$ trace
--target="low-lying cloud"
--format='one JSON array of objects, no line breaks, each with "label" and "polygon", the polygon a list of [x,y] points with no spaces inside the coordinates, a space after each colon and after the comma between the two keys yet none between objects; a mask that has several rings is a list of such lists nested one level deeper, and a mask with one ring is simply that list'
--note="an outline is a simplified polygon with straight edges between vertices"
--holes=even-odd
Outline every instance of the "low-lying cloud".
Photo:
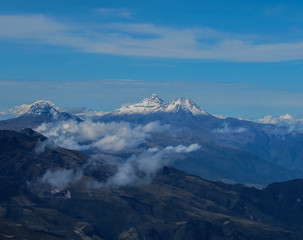
[{"label": "low-lying cloud", "polygon": [[72,115],[77,116],[82,119],[87,119],[91,118],[95,116],[97,116],[99,117],[104,115],[108,113],[109,112],[98,111],[92,110],[85,107],[77,107],[73,108],[70,108],[64,109],[61,111],[66,112]]},{"label": "low-lying cloud", "polygon": [[170,146],[163,149],[151,148],[142,153],[138,155],[134,155],[127,159],[125,162],[118,166],[117,172],[112,176],[104,183],[95,183],[93,187],[118,187],[131,185],[138,184],[136,185],[146,184],[150,183],[152,179],[159,169],[171,163],[172,159],[170,156],[171,153],[189,153],[197,150],[200,148],[199,144],[193,144],[187,147],[182,145],[175,146],[177,147]]},{"label": "low-lying cloud", "polygon": [[35,130],[48,137],[57,145],[67,148],[77,150],[98,150],[105,151],[109,150],[114,151],[119,151],[134,148],[145,142],[150,138],[152,133],[165,131],[169,129],[169,125],[162,125],[157,121],[142,125],[131,126],[131,124],[127,122],[111,122],[107,123],[99,122],[93,122],[90,120],[86,120],[82,122],[78,122],[73,120],[64,121],[48,123],[44,123],[37,128]]},{"label": "low-lying cloud", "polygon": [[255,120],[256,122],[266,124],[273,124],[279,126],[280,128],[278,132],[278,133],[283,134],[293,133],[291,134],[299,133],[303,133],[303,119],[301,118],[297,118],[289,114],[285,114],[277,117],[274,117],[270,115],[266,116],[263,118]]},{"label": "low-lying cloud", "polygon": [[242,133],[248,130],[247,128],[241,127],[233,128],[229,127],[228,123],[224,123],[222,128],[217,128],[212,131],[215,133],[227,134]]},{"label": "low-lying cloud", "polygon": [[81,170],[75,171],[77,170],[71,169],[66,169],[52,170],[50,169],[46,171],[46,173],[37,181],[43,184],[47,184],[53,189],[60,191],[64,190],[69,184],[77,183],[81,180],[83,175],[83,171]]},{"label": "low-lying cloud", "polygon": [[[115,188],[127,186],[137,186],[149,184],[158,171],[163,167],[171,164],[173,160],[172,154],[177,153],[183,153],[187,154],[197,150],[201,147],[197,143],[187,146],[182,145],[174,146],[169,146],[163,149],[155,148],[150,148],[145,150],[139,154],[135,154],[124,160],[118,163],[116,162],[112,162],[102,163],[113,167],[117,170],[103,182],[101,182],[94,180],[87,182],[87,187],[95,189],[100,188]],[[68,186],[76,183],[82,180],[85,170],[92,167],[97,170],[105,165],[95,163],[99,159],[92,159],[79,169],[61,169],[57,170],[49,169],[37,182],[41,184],[48,184],[52,190],[59,192],[63,190]]]},{"label": "low-lying cloud", "polygon": [[34,147],[34,152],[37,154],[43,153],[45,150],[49,149],[53,149],[57,147],[50,139],[47,139],[43,141],[38,141],[35,148]]}]

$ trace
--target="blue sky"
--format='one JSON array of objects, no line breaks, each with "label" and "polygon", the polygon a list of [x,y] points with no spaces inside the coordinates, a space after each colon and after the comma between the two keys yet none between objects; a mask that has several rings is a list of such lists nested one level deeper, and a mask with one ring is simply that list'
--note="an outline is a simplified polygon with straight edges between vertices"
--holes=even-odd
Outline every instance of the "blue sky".
[{"label": "blue sky", "polygon": [[30,103],[39,99],[51,100],[61,108],[86,106],[97,110],[110,111],[124,103],[135,102],[150,95],[155,92],[167,101],[180,96],[191,98],[209,112],[223,115],[260,117],[266,115],[279,115],[287,113],[295,115],[303,115],[303,83],[302,79],[303,67],[303,1],[202,1],[180,0],[172,1],[114,1],[54,0],[50,1],[30,0],[0,1],[0,112],[24,103]]}]

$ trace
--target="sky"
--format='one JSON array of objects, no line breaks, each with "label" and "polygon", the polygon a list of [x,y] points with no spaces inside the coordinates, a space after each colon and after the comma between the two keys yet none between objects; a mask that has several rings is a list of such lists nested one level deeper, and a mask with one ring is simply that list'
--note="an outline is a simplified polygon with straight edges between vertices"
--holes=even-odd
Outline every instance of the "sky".
[{"label": "sky", "polygon": [[30,0],[1,0],[0,5],[0,112],[4,112],[15,106],[31,103],[40,99],[53,101],[59,108],[86,107],[100,111],[111,111],[126,103],[133,103],[156,93],[166,102],[178,97],[188,97],[211,113],[239,117],[247,116],[260,117],[267,115],[279,116],[287,113],[302,116],[303,112],[303,1],[274,1],[216,0],[210,1],[198,0],[154,1],[110,0],[54,0],[50,1]]}]

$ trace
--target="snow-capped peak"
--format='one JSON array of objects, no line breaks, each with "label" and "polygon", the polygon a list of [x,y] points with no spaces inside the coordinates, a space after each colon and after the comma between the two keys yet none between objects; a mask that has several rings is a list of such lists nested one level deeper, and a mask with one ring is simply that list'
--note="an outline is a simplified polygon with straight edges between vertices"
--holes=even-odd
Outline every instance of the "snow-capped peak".
[{"label": "snow-capped peak", "polygon": [[154,93],[151,97],[143,99],[141,102],[135,104],[122,106],[122,107],[114,111],[114,114],[145,114],[159,111],[162,107],[164,103],[165,102],[161,99],[155,94]]},{"label": "snow-capped peak", "polygon": [[39,100],[34,103],[30,105],[22,105],[26,108],[28,108],[28,110],[26,113],[26,114],[43,115],[57,116],[59,112],[59,109],[51,102],[49,101]]},{"label": "snow-capped peak", "polygon": [[157,96],[158,95],[154,93],[153,95],[152,93],[152,96],[141,101],[142,102],[150,102],[162,104],[165,102]]},{"label": "snow-capped peak", "polygon": [[124,106],[123,106],[112,113],[116,115],[129,114],[146,114],[160,112],[167,112],[176,113],[181,111],[190,113],[193,115],[208,115],[205,110],[200,107],[193,102],[192,100],[184,98],[178,98],[168,103],[165,102],[161,99],[155,94],[154,93],[151,97],[143,99],[141,102],[135,104]]},{"label": "snow-capped peak", "polygon": [[178,98],[174,100],[170,102],[169,102],[165,110],[165,112],[176,112],[183,111],[192,113],[194,115],[208,115],[208,114],[204,109],[200,107],[195,103],[191,100],[186,98]]}]

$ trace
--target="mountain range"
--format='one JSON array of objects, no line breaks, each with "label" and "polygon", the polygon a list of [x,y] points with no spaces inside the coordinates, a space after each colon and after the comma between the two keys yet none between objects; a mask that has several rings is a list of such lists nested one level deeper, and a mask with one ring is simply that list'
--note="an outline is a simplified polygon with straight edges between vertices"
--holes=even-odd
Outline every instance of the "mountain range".
[{"label": "mountain range", "polygon": [[[248,184],[266,185],[276,181],[283,181],[303,177],[303,134],[295,132],[289,132],[283,127],[272,124],[263,124],[235,118],[219,118],[209,113],[189,99],[179,98],[166,103],[155,94],[150,97],[145,99],[138,103],[125,106],[102,116],[95,116],[90,120],[95,123],[114,123],[126,122],[134,126],[157,122],[162,126],[169,126],[169,130],[165,131],[153,132],[141,147],[146,148],[151,147],[164,148],[170,146],[198,144],[202,147],[198,150],[188,154],[180,154],[175,157],[173,163],[174,167],[210,180],[219,180],[227,182],[238,182]],[[0,121],[0,129],[10,129],[19,131],[27,127],[36,128],[43,123],[63,124],[63,122],[72,121],[79,123],[85,120],[66,112],[61,111],[48,101],[39,101],[29,106],[28,112],[16,118]],[[129,156],[135,149],[121,151],[109,152],[118,156]],[[89,155],[99,154],[99,152],[85,151]]]},{"label": "mountain range", "polygon": [[[105,155],[94,162],[87,156],[80,152],[74,151],[51,145],[46,137],[30,129],[24,129],[19,132],[8,130],[0,130],[0,239],[65,239],[108,240],[112,239],[129,240],[143,239],[152,240],[169,239],[174,240],[185,239],[189,240],[228,239],[233,240],[248,239],[256,239],[295,240],[303,238],[302,218],[303,180],[297,180],[271,184],[262,190],[245,187],[239,184],[232,185],[204,180],[198,177],[170,167],[164,167],[160,169],[149,184],[139,183],[123,187],[100,187],[91,183],[105,181],[117,170],[103,163],[113,156]],[[82,168],[82,175],[78,174]],[[41,146],[45,147],[42,152]]]},{"label": "mountain range", "polygon": [[112,115],[121,115],[138,114],[142,114],[144,115],[154,113],[178,113],[185,112],[194,115],[209,115],[207,112],[189,99],[183,98],[178,98],[168,103],[165,102],[161,99],[154,93],[150,98],[143,99],[141,102],[134,104],[122,107],[114,111]]},{"label": "mountain range", "polygon": [[[176,162],[176,167],[201,176],[213,179],[213,176],[220,176],[220,180],[225,179],[234,180],[238,182],[259,183],[263,184],[273,181],[285,180],[289,178],[302,177],[302,173],[303,153],[302,149],[303,141],[303,134],[294,132],[289,132],[282,127],[272,124],[263,124],[230,117],[224,118],[219,118],[208,113],[189,99],[179,98],[168,103],[166,103],[155,95],[146,99],[139,103],[123,107],[108,114],[94,119],[96,121],[122,121],[131,122],[134,124],[142,124],[154,121],[159,121],[163,124],[168,124],[178,133],[173,136],[174,141],[179,138],[179,142],[185,142],[189,139],[195,139],[202,147],[201,151],[194,154],[195,156],[186,162]],[[166,136],[166,141],[169,141]],[[248,175],[255,175],[251,177]]]}]

